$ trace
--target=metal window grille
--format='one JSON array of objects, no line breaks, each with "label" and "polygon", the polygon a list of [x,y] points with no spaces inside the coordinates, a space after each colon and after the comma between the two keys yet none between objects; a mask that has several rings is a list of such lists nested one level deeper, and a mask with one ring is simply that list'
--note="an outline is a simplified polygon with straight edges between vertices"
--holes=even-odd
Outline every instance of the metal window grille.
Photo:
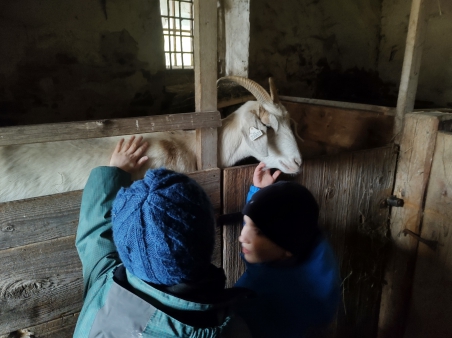
[{"label": "metal window grille", "polygon": [[194,23],[193,12],[193,0],[160,0],[161,12],[163,28],[164,42],[164,48],[166,64],[167,69],[191,69],[194,67],[193,28]]}]

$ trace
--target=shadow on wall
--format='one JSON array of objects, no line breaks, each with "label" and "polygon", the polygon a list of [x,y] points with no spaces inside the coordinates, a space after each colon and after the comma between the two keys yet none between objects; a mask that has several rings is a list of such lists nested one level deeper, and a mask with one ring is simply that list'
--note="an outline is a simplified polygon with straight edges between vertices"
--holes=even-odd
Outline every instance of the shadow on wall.
[{"label": "shadow on wall", "polygon": [[362,69],[354,68],[349,69],[343,72],[330,68],[325,61],[319,61],[319,65],[322,69],[317,76],[317,82],[313,94],[313,98],[320,99],[369,104],[382,106],[395,107],[397,103],[397,97],[390,93],[395,88],[395,84],[384,83],[379,76],[378,72],[374,71],[366,71]]}]

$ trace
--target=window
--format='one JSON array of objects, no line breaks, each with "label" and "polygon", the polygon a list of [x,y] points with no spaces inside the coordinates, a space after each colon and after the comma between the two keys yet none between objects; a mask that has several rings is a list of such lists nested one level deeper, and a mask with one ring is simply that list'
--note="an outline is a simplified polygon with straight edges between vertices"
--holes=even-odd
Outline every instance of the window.
[{"label": "window", "polygon": [[166,64],[167,69],[192,69],[194,66],[193,56],[194,58],[193,43],[193,26],[194,22],[193,13],[193,0],[160,0],[161,13],[162,19],[164,39],[164,48]]}]

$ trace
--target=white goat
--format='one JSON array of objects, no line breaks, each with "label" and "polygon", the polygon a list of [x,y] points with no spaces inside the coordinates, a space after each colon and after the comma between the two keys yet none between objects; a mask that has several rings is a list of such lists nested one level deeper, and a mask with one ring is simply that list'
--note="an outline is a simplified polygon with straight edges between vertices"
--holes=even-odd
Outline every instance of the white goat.
[{"label": "white goat", "polygon": [[[110,156],[116,144],[121,137],[110,137],[106,138],[74,140],[0,147],[0,202],[16,200],[82,189],[91,171],[94,167],[108,164]],[[232,76],[223,78],[234,81],[247,89],[256,97],[257,101],[249,101],[222,121],[222,125],[218,131],[218,167],[230,167],[240,160],[251,156],[260,161],[264,161],[269,168],[277,168],[285,173],[294,174],[299,172],[301,164],[301,156],[291,128],[291,120],[289,114],[278,99],[273,81],[270,79],[271,96],[257,83],[246,78]],[[164,167],[181,172],[196,171],[196,138],[195,131],[172,131],[141,134],[150,145],[146,155],[150,158],[135,179],[142,177],[148,168]]]}]

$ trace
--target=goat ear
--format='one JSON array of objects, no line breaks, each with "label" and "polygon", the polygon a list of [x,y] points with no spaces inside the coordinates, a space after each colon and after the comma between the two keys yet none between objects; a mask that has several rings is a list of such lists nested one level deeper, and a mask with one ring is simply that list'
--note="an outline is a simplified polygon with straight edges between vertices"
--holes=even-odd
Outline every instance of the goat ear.
[{"label": "goat ear", "polygon": [[270,126],[276,132],[278,129],[279,125],[276,116],[270,113],[261,106],[259,106],[259,115],[261,122],[267,126]]},{"label": "goat ear", "polygon": [[[268,157],[268,146],[267,127],[263,124],[259,118],[255,113],[251,112],[246,118],[246,122],[242,126],[242,133],[246,143],[252,149],[257,152],[260,156],[264,157]],[[259,135],[259,130],[263,134]],[[254,134],[255,131],[258,134]]]}]

